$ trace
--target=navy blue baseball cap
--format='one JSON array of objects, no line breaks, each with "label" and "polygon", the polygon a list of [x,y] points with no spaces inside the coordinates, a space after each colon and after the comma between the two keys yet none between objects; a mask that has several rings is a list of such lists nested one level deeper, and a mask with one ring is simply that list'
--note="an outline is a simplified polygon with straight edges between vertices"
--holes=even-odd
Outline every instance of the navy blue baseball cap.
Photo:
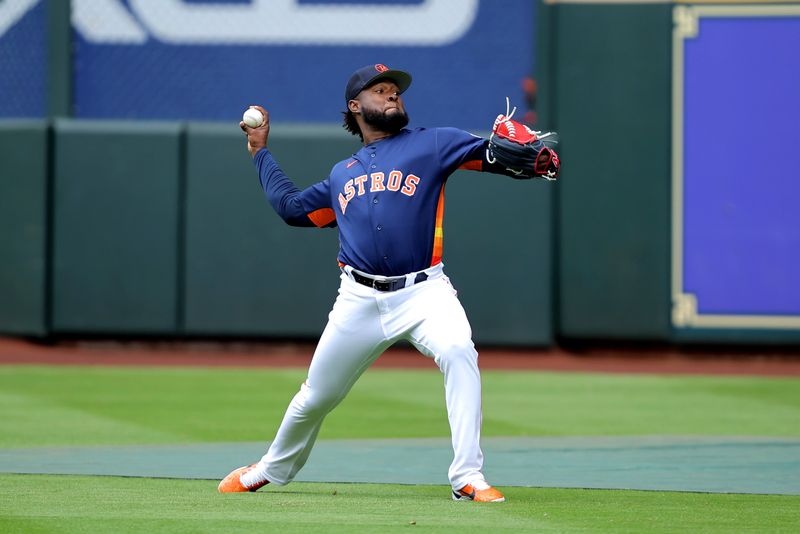
[{"label": "navy blue baseball cap", "polygon": [[345,99],[346,103],[355,98],[364,89],[382,80],[392,80],[398,87],[401,94],[411,85],[412,78],[411,75],[403,71],[391,69],[383,64],[366,65],[354,72],[347,84],[345,94]]}]

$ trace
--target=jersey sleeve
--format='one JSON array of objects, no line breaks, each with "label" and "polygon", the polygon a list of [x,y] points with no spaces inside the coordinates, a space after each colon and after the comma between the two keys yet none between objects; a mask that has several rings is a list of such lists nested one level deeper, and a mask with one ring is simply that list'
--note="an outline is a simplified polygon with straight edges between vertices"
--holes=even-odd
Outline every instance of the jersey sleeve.
[{"label": "jersey sleeve", "polygon": [[462,130],[454,128],[436,128],[436,146],[442,168],[448,175],[478,156],[485,144],[485,139]]},{"label": "jersey sleeve", "polygon": [[443,165],[450,165],[444,167],[449,174],[457,169],[477,171],[511,176],[515,176],[503,166],[489,162],[487,158],[488,140],[454,128],[438,128],[437,133],[437,138],[443,160]]},{"label": "jersey sleeve", "polygon": [[258,171],[261,186],[267,198],[278,215],[289,225],[308,227],[332,227],[336,226],[335,214],[331,206],[329,180],[325,179],[301,191],[295,185],[281,169],[268,149],[264,148],[259,151],[254,158],[254,163]]}]

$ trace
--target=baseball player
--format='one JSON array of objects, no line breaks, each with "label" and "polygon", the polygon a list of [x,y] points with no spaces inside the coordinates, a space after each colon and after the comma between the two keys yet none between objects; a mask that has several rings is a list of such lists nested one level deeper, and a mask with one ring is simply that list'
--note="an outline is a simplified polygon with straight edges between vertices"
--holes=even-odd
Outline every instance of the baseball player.
[{"label": "baseball player", "polygon": [[341,402],[361,374],[390,346],[403,338],[415,346],[422,354],[433,359],[443,373],[454,457],[448,473],[453,499],[492,502],[504,502],[504,494],[487,483],[482,472],[483,456],[479,443],[481,426],[481,382],[468,319],[442,266],[444,187],[449,176],[459,168],[506,174],[514,177],[555,179],[560,165],[557,155],[539,134],[510,119],[513,113],[498,116],[489,141],[454,128],[406,129],[409,120],[400,95],[412,84],[410,74],[378,64],[359,68],[349,79],[345,92],[344,128],[363,139],[362,149],[334,165],[328,177],[301,192],[282,171],[266,145],[270,128],[267,110],[254,105],[265,117],[264,123],[256,129],[241,123],[263,190],[276,212],[291,226],[338,227],[340,246],[338,260],[341,272],[338,296],[314,354],[306,380],[289,405],[272,444],[258,463],[238,468],[220,482],[219,492],[252,492],[270,483],[284,486],[293,480],[308,458],[325,416]]}]

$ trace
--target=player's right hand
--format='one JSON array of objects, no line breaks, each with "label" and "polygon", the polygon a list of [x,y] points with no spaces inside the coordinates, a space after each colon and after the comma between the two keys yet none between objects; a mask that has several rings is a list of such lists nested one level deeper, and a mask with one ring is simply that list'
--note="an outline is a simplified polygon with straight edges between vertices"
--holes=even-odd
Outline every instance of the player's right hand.
[{"label": "player's right hand", "polygon": [[269,113],[261,106],[255,105],[251,106],[261,112],[264,117],[264,121],[261,126],[254,128],[248,126],[242,121],[240,121],[240,127],[247,137],[247,148],[252,158],[262,148],[266,147],[270,128],[269,119]]}]

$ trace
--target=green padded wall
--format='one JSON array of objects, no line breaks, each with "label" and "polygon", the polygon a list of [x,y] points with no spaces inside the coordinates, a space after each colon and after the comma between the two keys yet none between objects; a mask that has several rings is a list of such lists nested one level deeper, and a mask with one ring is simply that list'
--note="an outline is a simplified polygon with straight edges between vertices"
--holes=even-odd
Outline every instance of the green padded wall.
[{"label": "green padded wall", "polygon": [[[290,227],[274,212],[261,189],[255,167],[246,149],[245,137],[234,122],[230,125],[190,124],[187,136],[185,315],[185,332],[195,335],[296,336],[316,338],[321,333],[337,292],[339,271],[336,259],[338,244],[336,229]],[[358,149],[357,141],[340,128],[304,128],[278,124],[272,126],[269,145],[286,173],[301,189],[325,178],[333,164]]]},{"label": "green padded wall", "polygon": [[47,334],[47,259],[48,153],[49,145],[47,124],[43,121],[0,121],[0,255],[0,333],[40,336]]},{"label": "green padded wall", "polygon": [[563,171],[559,184],[557,205],[558,293],[558,334],[563,339],[620,338],[663,341],[670,338],[669,308],[670,80],[671,6],[667,4],[629,5],[599,5],[559,4],[544,10],[551,23],[549,77],[548,105],[551,119],[561,135]]},{"label": "green padded wall", "polygon": [[552,301],[552,198],[557,184],[544,181],[515,180],[505,176],[465,171],[459,171],[450,178],[446,190],[444,257],[447,272],[469,317],[476,343],[488,345],[549,346],[553,341]]},{"label": "green padded wall", "polygon": [[140,122],[63,121],[55,122],[54,223],[53,281],[53,331],[60,333],[171,334],[178,328],[177,293],[181,142],[180,125]]},{"label": "green padded wall", "polygon": [[[337,233],[335,229],[291,228],[277,217],[261,191],[254,166],[245,148],[244,138],[236,126],[190,124],[187,138],[185,332],[195,335],[247,335],[318,338],[338,290]],[[445,224],[445,264],[473,325],[475,341],[491,344],[549,344],[551,339],[550,298],[551,196],[549,184],[517,181],[506,177],[461,171],[452,177],[447,189]],[[359,149],[358,141],[338,127],[305,127],[273,125],[269,145],[285,172],[302,188],[326,177],[333,164]]]}]

